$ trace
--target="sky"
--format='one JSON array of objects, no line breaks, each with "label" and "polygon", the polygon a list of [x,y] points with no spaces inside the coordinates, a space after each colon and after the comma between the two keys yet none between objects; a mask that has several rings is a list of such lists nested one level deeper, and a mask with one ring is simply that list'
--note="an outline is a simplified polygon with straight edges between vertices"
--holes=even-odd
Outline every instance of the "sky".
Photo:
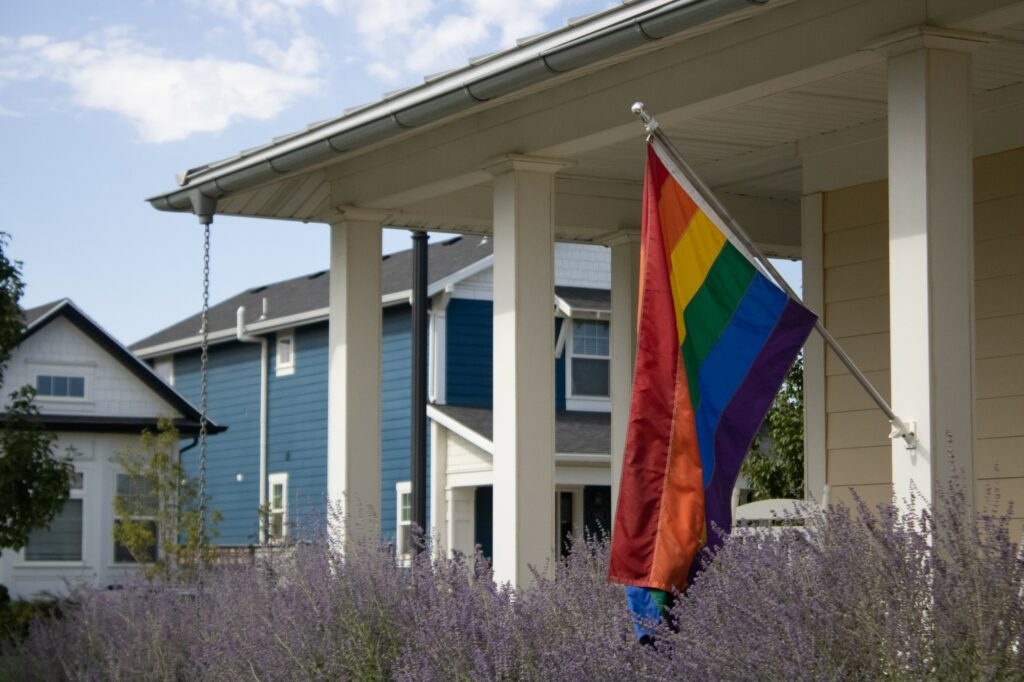
[{"label": "sky", "polygon": [[[0,231],[9,234],[8,256],[22,262],[26,308],[68,297],[121,342],[130,344],[198,311],[202,301],[202,230],[192,215],[156,211],[143,200],[175,187],[175,172],[227,157],[379,97],[388,91],[416,84],[426,75],[465,64],[469,58],[513,45],[516,39],[564,25],[567,19],[610,7],[611,0],[106,0],[0,1],[0,203]],[[217,216],[212,230],[211,302],[221,301],[245,289],[328,268],[329,231],[325,225]],[[385,230],[384,252],[410,248],[408,230]]]}]

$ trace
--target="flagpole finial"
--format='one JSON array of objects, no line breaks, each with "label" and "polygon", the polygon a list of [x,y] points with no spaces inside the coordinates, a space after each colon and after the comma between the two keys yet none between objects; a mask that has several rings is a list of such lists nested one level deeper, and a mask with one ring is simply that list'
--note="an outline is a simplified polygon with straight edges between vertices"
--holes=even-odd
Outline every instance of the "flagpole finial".
[{"label": "flagpole finial", "polygon": [[631,108],[631,112],[642,120],[646,127],[648,133],[652,133],[658,127],[658,123],[647,111],[643,102],[637,101],[632,104]]}]

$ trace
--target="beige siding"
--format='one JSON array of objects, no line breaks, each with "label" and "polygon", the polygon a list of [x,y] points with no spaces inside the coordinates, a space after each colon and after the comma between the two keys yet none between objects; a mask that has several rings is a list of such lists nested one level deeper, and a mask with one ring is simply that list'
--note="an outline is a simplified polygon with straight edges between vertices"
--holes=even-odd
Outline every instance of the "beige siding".
[{"label": "beige siding", "polygon": [[[975,222],[976,408],[975,474],[979,505],[984,502],[988,490],[998,491],[1001,505],[1013,502],[1016,529],[1024,528],[1024,181],[1024,148],[977,159],[975,166]],[[825,323],[886,398],[889,393],[889,320],[886,182],[875,182],[825,193],[823,206]],[[851,487],[870,504],[888,499],[891,476],[887,422],[833,353],[826,358],[827,476],[835,501],[851,502]]]}]

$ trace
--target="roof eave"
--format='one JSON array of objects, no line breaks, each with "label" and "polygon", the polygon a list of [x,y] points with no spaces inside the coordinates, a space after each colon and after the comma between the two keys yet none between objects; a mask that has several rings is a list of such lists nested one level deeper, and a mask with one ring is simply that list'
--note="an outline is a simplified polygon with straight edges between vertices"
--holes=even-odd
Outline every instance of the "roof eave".
[{"label": "roof eave", "polygon": [[269,144],[248,155],[208,165],[181,175],[181,188],[149,198],[148,202],[157,210],[185,212],[193,211],[193,202],[205,197],[214,199],[266,183],[291,173],[305,170],[343,154],[394,138],[408,131],[455,117],[485,102],[511,94],[662,39],[691,30],[743,9],[785,0],[641,0],[615,8],[493,56],[360,109],[351,114]]}]

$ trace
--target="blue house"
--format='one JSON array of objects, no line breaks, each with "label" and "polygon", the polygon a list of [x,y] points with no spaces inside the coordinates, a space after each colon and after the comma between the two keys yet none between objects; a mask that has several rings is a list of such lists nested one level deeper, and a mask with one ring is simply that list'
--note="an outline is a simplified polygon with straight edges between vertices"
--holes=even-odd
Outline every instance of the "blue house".
[{"label": "blue house", "polygon": [[[209,440],[206,489],[212,506],[223,514],[216,543],[225,546],[249,545],[308,532],[324,519],[327,488],[328,310],[329,271],[251,288],[209,308],[209,414],[232,429]],[[477,544],[490,553],[492,506],[492,243],[485,237],[467,235],[428,245],[430,441],[428,526],[447,548],[470,553]],[[556,247],[555,337],[550,344],[556,367],[556,476],[557,536],[585,529],[595,532],[610,527],[609,255],[604,247],[561,244]],[[411,375],[411,250],[383,256],[381,272],[382,307],[380,533],[403,553],[409,546]],[[134,344],[131,349],[183,395],[196,402],[199,394],[200,316],[195,314]],[[197,454],[189,450],[182,457],[187,470],[198,473]]]}]

